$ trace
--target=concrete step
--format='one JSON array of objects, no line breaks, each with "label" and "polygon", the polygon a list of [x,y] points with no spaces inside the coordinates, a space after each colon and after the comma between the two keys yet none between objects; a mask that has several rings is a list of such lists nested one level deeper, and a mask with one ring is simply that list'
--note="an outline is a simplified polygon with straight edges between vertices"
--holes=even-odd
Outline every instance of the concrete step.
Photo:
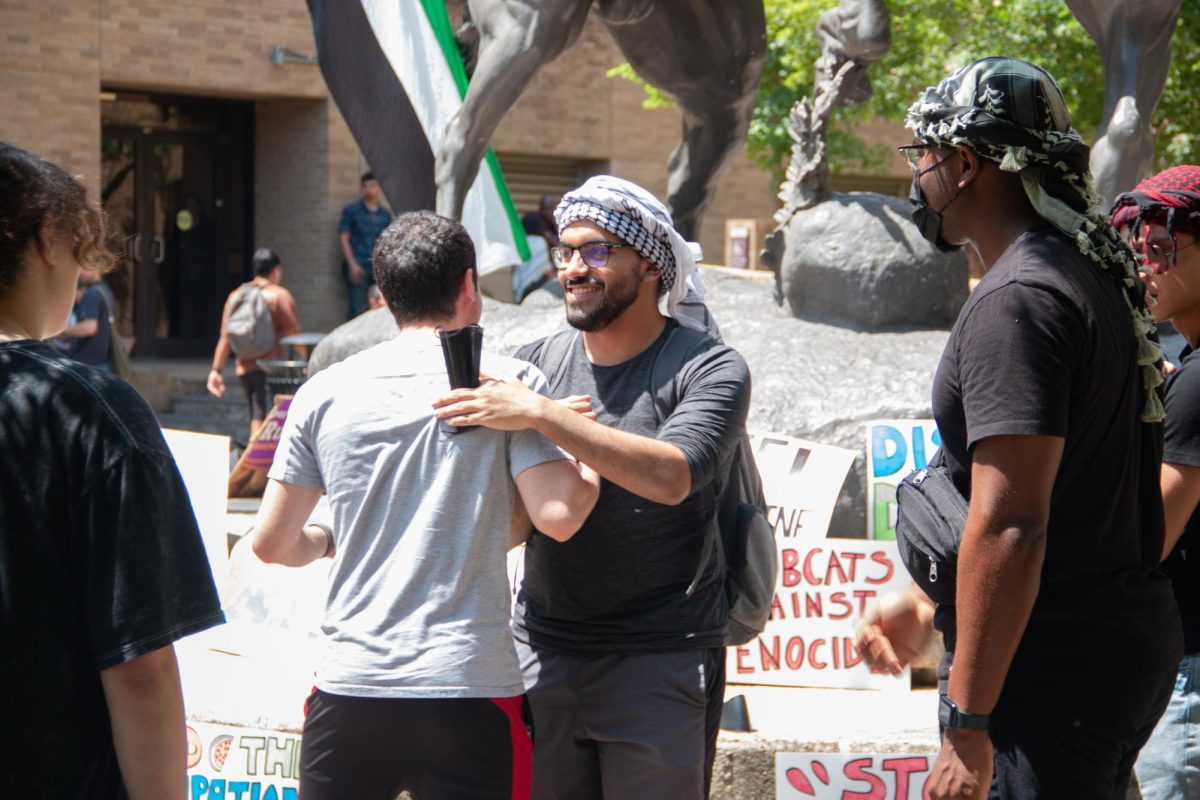
[{"label": "concrete step", "polygon": [[167,413],[179,416],[193,416],[203,418],[249,420],[248,412],[245,398],[234,392],[227,392],[225,397],[217,398],[210,395],[172,395]]}]

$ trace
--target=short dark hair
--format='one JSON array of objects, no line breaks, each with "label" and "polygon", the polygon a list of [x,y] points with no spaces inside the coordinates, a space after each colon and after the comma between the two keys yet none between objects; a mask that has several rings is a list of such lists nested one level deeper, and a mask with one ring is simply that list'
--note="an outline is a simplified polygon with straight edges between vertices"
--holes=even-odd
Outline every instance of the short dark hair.
[{"label": "short dark hair", "polygon": [[458,293],[465,273],[470,269],[475,275],[475,285],[478,286],[475,248],[465,228],[457,221],[423,210],[400,214],[381,234],[376,244],[372,258],[375,279],[387,304],[398,324],[446,319],[454,316]]},{"label": "short dark hair", "polygon": [[60,233],[72,238],[74,256],[84,268],[106,271],[115,266],[115,258],[106,245],[107,232],[103,211],[88,199],[85,187],[58,166],[16,146],[0,141],[0,294],[7,292],[19,278],[25,253],[31,245],[40,246],[39,232],[43,223],[49,220]]},{"label": "short dark hair", "polygon": [[375,174],[371,171],[367,171],[362,174],[360,178],[360,185],[368,181],[377,181]]},{"label": "short dark hair", "polygon": [[277,266],[281,263],[280,259],[276,253],[268,248],[264,247],[255,251],[252,262],[254,275],[258,277],[265,277]]}]

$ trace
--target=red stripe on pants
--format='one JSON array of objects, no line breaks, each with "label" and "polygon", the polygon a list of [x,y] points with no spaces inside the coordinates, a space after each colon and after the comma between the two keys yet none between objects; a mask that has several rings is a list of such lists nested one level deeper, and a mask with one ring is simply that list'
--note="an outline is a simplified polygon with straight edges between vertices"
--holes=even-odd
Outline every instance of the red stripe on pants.
[{"label": "red stripe on pants", "polygon": [[504,712],[509,721],[510,735],[512,750],[512,800],[529,800],[532,786],[532,744],[521,716],[523,696],[502,698],[490,698],[493,703]]}]

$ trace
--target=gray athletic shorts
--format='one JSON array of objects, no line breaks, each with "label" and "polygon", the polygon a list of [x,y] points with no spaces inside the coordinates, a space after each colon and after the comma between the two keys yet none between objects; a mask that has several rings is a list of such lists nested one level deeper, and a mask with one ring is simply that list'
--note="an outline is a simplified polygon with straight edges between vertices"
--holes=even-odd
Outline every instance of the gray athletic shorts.
[{"label": "gray athletic shorts", "polygon": [[518,640],[517,649],[523,671],[534,737],[533,800],[665,800],[693,800],[705,797],[724,689],[723,648],[674,653],[598,656],[577,656],[534,650]]}]

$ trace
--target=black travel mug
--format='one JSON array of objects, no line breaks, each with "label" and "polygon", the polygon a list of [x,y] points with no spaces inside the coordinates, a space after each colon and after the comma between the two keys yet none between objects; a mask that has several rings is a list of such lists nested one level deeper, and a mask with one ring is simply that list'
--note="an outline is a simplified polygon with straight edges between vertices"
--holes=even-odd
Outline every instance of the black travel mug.
[{"label": "black travel mug", "polygon": [[[482,347],[483,329],[478,325],[469,325],[462,328],[451,330],[439,327],[437,333],[440,340],[445,363],[451,389],[468,388],[477,388],[480,384],[480,367]],[[447,426],[453,432],[470,429],[477,426]]]}]

